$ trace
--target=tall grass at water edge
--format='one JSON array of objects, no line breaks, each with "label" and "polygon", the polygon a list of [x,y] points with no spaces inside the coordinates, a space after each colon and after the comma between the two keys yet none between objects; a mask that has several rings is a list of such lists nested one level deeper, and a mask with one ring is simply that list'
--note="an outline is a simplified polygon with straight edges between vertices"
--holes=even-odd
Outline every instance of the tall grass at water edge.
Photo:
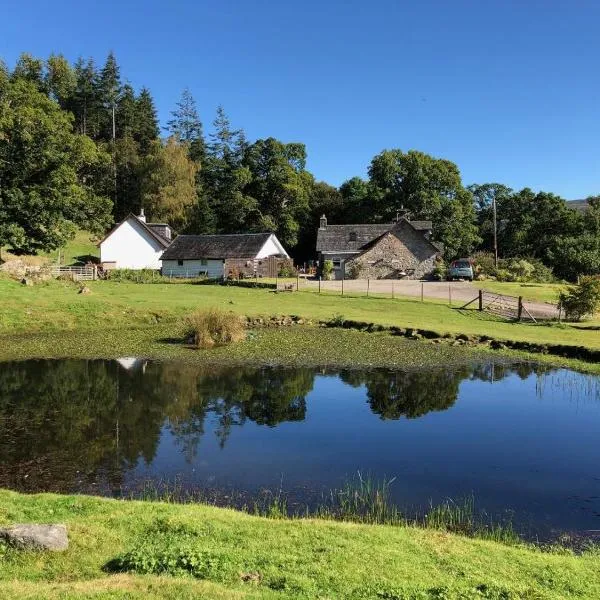
[{"label": "tall grass at water edge", "polygon": [[509,520],[496,520],[485,512],[476,509],[474,497],[470,496],[456,500],[448,498],[439,504],[430,503],[427,510],[408,516],[391,500],[391,487],[397,478],[377,479],[359,472],[346,480],[340,488],[335,488],[326,493],[316,505],[290,506],[282,484],[275,490],[264,490],[255,498],[250,501],[242,493],[212,494],[199,490],[189,490],[180,483],[169,484],[164,481],[157,485],[148,481],[135,497],[151,501],[163,501],[177,503],[199,503],[230,507],[262,517],[278,519],[293,518],[312,518],[379,525],[408,526],[445,531],[508,544],[516,544],[522,541]]}]

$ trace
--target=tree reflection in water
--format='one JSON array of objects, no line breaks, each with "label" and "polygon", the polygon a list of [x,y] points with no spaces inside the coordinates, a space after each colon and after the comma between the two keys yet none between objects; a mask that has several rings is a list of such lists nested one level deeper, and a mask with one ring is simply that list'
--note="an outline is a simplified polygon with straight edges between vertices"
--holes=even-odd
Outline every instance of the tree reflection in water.
[{"label": "tree reflection in water", "polygon": [[[272,428],[284,421],[304,421],[307,410],[306,398],[313,388],[316,371],[309,369],[231,367],[223,368],[124,359],[119,361],[83,360],[30,361],[0,364],[0,486],[29,491],[69,491],[118,490],[123,483],[125,472],[140,462],[151,463],[155,457],[162,432],[168,428],[188,459],[193,461],[205,431],[206,418],[213,420],[218,442],[223,448],[233,429],[249,421]],[[527,377],[534,368],[530,366],[481,365],[473,367],[405,372],[382,370],[341,372],[339,376],[344,385],[365,386],[367,399],[372,411],[382,419],[417,418],[431,411],[446,410],[455,403],[461,382],[468,379],[497,380],[515,372],[521,377]]]}]

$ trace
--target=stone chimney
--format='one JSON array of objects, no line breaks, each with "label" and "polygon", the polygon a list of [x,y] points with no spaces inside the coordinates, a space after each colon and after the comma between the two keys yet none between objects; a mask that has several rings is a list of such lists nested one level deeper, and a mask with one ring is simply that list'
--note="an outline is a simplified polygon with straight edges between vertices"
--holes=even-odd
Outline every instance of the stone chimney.
[{"label": "stone chimney", "polygon": [[320,219],[319,229],[326,229],[327,227],[327,219],[325,214],[323,214]]},{"label": "stone chimney", "polygon": [[140,213],[138,217],[139,220],[145,223],[146,221],[145,213],[143,208],[141,208],[140,211]]}]

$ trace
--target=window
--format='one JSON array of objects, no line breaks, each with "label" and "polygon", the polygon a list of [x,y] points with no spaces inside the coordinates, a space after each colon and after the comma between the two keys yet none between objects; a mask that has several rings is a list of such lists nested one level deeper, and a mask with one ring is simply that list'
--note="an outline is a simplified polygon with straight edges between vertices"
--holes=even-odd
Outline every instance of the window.
[{"label": "window", "polygon": [[207,259],[201,259],[200,262],[201,266],[207,266],[208,262]]},{"label": "window", "polygon": [[349,235],[349,241],[353,241],[353,242],[357,241],[357,233],[355,232],[350,232]]},{"label": "window", "polygon": [[177,261],[178,265],[178,266],[182,266],[184,265],[184,261],[183,260],[179,260]]},{"label": "window", "polygon": [[341,265],[341,260],[337,259],[339,260],[332,260],[334,268],[339,268]]}]

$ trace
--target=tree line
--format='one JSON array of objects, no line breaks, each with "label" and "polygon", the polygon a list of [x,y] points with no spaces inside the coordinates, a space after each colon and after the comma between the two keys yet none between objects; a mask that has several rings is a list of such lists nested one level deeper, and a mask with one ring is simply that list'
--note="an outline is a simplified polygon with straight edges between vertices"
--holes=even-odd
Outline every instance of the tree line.
[{"label": "tree line", "polygon": [[353,177],[337,187],[318,180],[306,169],[307,151],[303,143],[287,143],[271,137],[250,142],[241,128],[233,127],[223,107],[219,106],[207,135],[192,94],[185,89],[162,130],[149,88],[136,89],[124,79],[114,54],[110,53],[101,67],[91,59],[78,59],[73,65],[59,54],[43,60],[23,53],[12,70],[0,61],[0,244],[23,254],[59,248],[81,227],[99,234],[128,214],[144,208],[153,221],[167,221],[179,233],[228,233],[274,231],[298,262],[313,259],[319,216],[325,212],[332,223],[392,222],[400,209],[408,210],[412,218],[433,220],[435,239],[444,245],[445,259],[493,249],[492,205],[497,207],[497,235],[501,255],[535,258],[553,269],[561,278],[600,272],[600,197],[592,197],[586,215],[571,209],[563,199],[551,193],[511,189],[499,183],[464,185],[457,164],[414,150],[386,149],[371,159],[367,178]]}]

